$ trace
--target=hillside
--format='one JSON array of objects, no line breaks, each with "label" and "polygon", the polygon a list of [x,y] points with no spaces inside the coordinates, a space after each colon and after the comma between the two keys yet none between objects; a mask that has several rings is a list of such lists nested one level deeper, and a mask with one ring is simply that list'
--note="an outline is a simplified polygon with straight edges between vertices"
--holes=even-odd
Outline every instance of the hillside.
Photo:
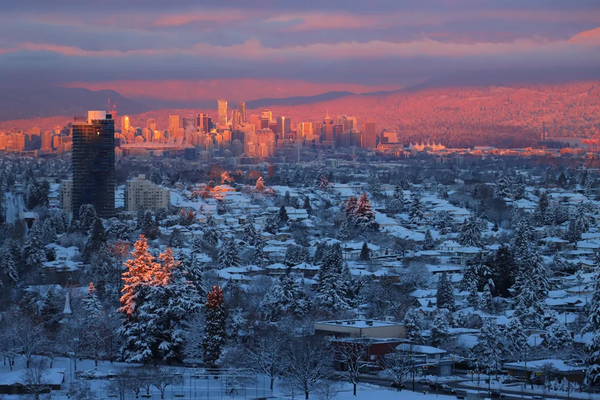
[{"label": "hillside", "polygon": [[[326,113],[332,116],[345,114],[356,116],[360,125],[368,120],[377,121],[379,129],[397,130],[402,141],[409,142],[432,139],[454,147],[460,147],[487,144],[510,147],[531,145],[540,137],[543,125],[550,136],[557,137],[567,136],[586,137],[600,134],[600,81],[562,84],[473,87],[423,89],[418,91],[401,91],[380,95],[355,95],[305,105],[269,107],[274,115],[286,115],[291,117],[293,123],[321,120]],[[147,118],[155,118],[158,127],[164,129],[168,123],[168,115],[175,114],[186,116],[199,112],[206,112],[216,117],[216,109],[203,110],[183,109],[161,109],[130,116],[133,125],[144,126]],[[68,122],[68,117],[20,121],[11,121],[0,123],[0,130],[17,127],[25,129],[35,125],[45,130],[56,126],[59,121]],[[248,110],[249,115],[260,110]]]}]

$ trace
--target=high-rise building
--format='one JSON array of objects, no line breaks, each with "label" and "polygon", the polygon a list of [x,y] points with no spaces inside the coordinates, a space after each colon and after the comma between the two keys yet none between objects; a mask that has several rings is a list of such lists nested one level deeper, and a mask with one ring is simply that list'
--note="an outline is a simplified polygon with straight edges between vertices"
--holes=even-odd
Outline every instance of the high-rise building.
[{"label": "high-rise building", "polygon": [[375,149],[377,145],[376,122],[364,122],[363,139],[363,148]]},{"label": "high-rise building", "polygon": [[172,132],[176,132],[180,127],[180,116],[178,115],[170,115],[169,118],[169,128],[168,128],[170,135]]},{"label": "high-rise building", "polygon": [[73,123],[72,165],[73,177],[72,202],[72,210],[76,215],[83,204],[93,205],[99,217],[108,218],[114,216],[115,210],[115,150],[114,121],[111,115],[103,111],[88,111],[87,120],[76,118]]},{"label": "high-rise building", "polygon": [[228,125],[227,118],[228,105],[227,101],[222,99],[223,100],[218,100],[218,125],[221,126],[226,126]]},{"label": "high-rise building", "polygon": [[139,175],[139,176],[127,181],[125,188],[125,210],[132,212],[142,210],[156,210],[162,208],[168,208],[170,203],[170,191],[163,187],[156,185],[145,179],[145,175]]},{"label": "high-rise building", "polygon": [[267,109],[263,109],[261,115],[263,119],[266,118],[269,120],[267,121],[272,121],[272,113],[271,111]]},{"label": "high-rise building", "polygon": [[187,118],[184,117],[183,120],[183,127],[184,131],[193,130],[195,130],[196,124],[196,118],[191,117]]},{"label": "high-rise building", "polygon": [[129,116],[125,115],[122,117],[121,118],[121,133],[126,133],[129,131],[130,127],[130,120]]},{"label": "high-rise building", "polygon": [[238,105],[238,110],[240,121],[240,123],[246,123],[246,106],[245,102],[239,102]]},{"label": "high-rise building", "polygon": [[279,116],[277,118],[277,133],[279,136],[279,138],[283,139],[288,138],[289,135],[291,131],[291,122],[289,117]]},{"label": "high-rise building", "polygon": [[154,118],[150,118],[147,120],[146,127],[149,129],[153,132],[156,131],[156,123]]}]

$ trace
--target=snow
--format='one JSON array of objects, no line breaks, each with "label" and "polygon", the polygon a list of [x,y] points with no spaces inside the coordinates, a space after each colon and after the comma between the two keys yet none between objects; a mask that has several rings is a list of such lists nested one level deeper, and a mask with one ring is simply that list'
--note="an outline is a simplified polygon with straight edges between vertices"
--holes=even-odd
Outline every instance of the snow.
[{"label": "snow", "polygon": [[422,354],[427,354],[431,355],[436,354],[445,354],[448,352],[442,349],[430,346],[420,345],[413,345],[404,343],[397,346],[396,350],[403,352],[406,352]]}]

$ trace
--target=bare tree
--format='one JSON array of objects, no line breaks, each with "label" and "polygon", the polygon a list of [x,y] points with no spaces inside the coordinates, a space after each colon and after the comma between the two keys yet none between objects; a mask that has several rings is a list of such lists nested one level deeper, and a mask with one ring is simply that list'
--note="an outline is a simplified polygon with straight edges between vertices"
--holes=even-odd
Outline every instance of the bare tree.
[{"label": "bare tree", "polygon": [[384,373],[392,378],[397,389],[400,389],[404,383],[408,380],[411,372],[414,368],[414,363],[413,356],[411,353],[412,349],[412,345],[410,345],[411,349],[408,351],[394,351],[385,355],[380,361]]},{"label": "bare tree", "polygon": [[286,345],[288,338],[281,332],[271,331],[257,337],[256,344],[247,347],[245,351],[248,368],[260,374],[264,374],[270,378],[270,389],[273,390],[275,379],[279,378],[284,371],[284,366],[286,351]]},{"label": "bare tree", "polygon": [[7,327],[6,333],[8,342],[14,343],[15,349],[25,356],[27,368],[31,365],[34,354],[40,353],[44,348],[47,340],[44,331],[44,327],[43,323],[37,323],[19,313],[8,316],[6,321]]},{"label": "bare tree", "polygon": [[315,390],[321,381],[328,379],[332,374],[332,368],[333,356],[326,344],[322,339],[314,337],[305,337],[292,339],[289,344],[286,354],[285,370],[284,377],[291,390],[295,392],[300,392],[305,394],[305,399],[309,400],[309,394]]},{"label": "bare tree", "polygon": [[360,375],[367,367],[367,363],[364,359],[371,341],[360,337],[358,340],[351,340],[353,339],[336,341],[334,345],[335,354],[335,358],[344,365],[344,376],[353,386],[353,395],[357,396],[357,385],[359,381]]},{"label": "bare tree", "polygon": [[158,368],[155,372],[152,377],[153,381],[153,386],[157,388],[161,394],[161,399],[164,399],[165,392],[167,387],[171,385],[179,385],[183,384],[183,375],[179,371],[171,369],[163,368]]},{"label": "bare tree", "polygon": [[39,400],[41,395],[42,394],[49,391],[50,387],[47,380],[48,368],[46,360],[40,357],[32,359],[27,369],[23,372],[22,381],[23,385],[27,392],[33,396],[35,400]]}]

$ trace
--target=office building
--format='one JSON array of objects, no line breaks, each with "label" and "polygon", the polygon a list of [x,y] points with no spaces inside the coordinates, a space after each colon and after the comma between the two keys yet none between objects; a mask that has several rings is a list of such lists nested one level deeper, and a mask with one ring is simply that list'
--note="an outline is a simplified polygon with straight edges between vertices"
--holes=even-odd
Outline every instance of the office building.
[{"label": "office building", "polygon": [[72,165],[73,177],[72,202],[72,211],[77,215],[81,206],[85,204],[93,205],[99,217],[108,218],[114,216],[115,208],[115,150],[114,121],[111,115],[103,111],[89,111],[87,119],[76,118],[73,123]]},{"label": "office building", "polygon": [[73,210],[72,207],[73,180],[61,180],[60,195],[60,202],[61,208],[66,214],[71,214]]},{"label": "office building", "polygon": [[240,119],[240,123],[246,123],[246,106],[245,102],[239,102],[238,105],[238,111]]},{"label": "office building", "polygon": [[154,118],[150,118],[147,120],[146,127],[149,129],[153,132],[156,131],[156,123]]},{"label": "office building", "polygon": [[281,139],[285,139],[289,137],[291,130],[291,122],[289,117],[286,117],[281,116],[277,117],[277,133]]},{"label": "office building", "polygon": [[129,132],[130,126],[130,120],[129,116],[125,115],[121,118],[121,133],[124,133],[122,134]]},{"label": "office building", "polygon": [[228,125],[227,116],[228,109],[228,105],[227,101],[222,99],[223,100],[218,100],[218,123],[219,127],[223,127]]},{"label": "office building", "polygon": [[363,148],[376,149],[377,145],[376,122],[365,122],[364,126],[363,135]]},{"label": "office building", "polygon": [[[125,191],[125,211],[134,212],[141,210],[156,210],[162,208],[167,209],[170,203],[170,191],[163,187],[156,185],[145,179],[145,175],[138,175],[138,176],[126,182]],[[195,159],[195,149],[191,147],[192,152],[188,152],[188,157]]]},{"label": "office building", "polygon": [[180,127],[180,116],[178,115],[170,115],[169,118],[169,128],[168,128],[170,135],[174,132],[176,132]]}]

